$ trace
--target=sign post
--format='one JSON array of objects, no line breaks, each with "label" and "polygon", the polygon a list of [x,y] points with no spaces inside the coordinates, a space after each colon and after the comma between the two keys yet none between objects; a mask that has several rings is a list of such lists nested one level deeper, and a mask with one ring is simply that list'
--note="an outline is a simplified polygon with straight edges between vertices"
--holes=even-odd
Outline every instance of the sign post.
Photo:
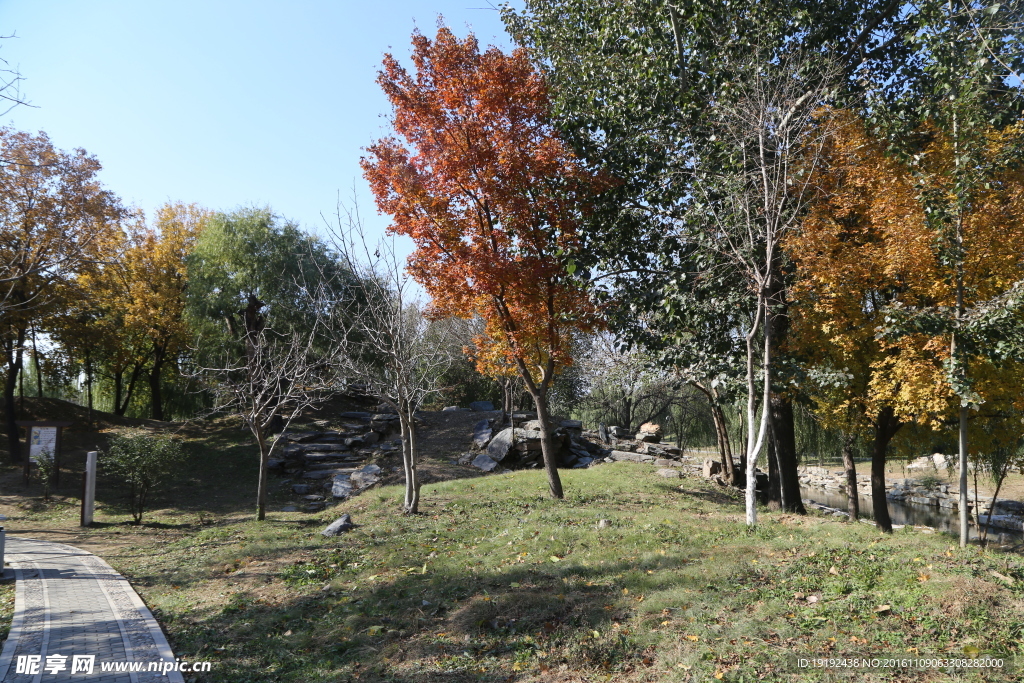
[{"label": "sign post", "polygon": [[87,453],[86,469],[84,475],[84,488],[82,500],[81,521],[81,526],[86,527],[90,526],[93,521],[96,484],[97,466],[97,460],[98,452],[92,451]]},{"label": "sign post", "polygon": [[56,486],[59,482],[61,439],[63,428],[70,426],[73,422],[57,421],[18,421],[16,425],[26,427],[28,431],[28,456],[25,460],[24,473],[26,484],[30,477],[32,464],[36,462],[39,455],[49,452],[54,462],[52,484]]}]

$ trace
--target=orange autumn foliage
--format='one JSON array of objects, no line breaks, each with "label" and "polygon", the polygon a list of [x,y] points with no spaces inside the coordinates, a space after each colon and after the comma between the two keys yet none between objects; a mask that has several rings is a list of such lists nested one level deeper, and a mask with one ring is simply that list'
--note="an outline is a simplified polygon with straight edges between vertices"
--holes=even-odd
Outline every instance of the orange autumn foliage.
[{"label": "orange autumn foliage", "polygon": [[[862,429],[887,405],[903,423],[913,421],[937,427],[952,414],[959,401],[950,388],[942,363],[949,358],[949,336],[908,335],[894,340],[879,339],[877,330],[884,322],[884,307],[898,302],[909,307],[954,306],[955,285],[949,269],[938,257],[935,232],[928,226],[918,195],[924,190],[952,191],[945,184],[952,159],[951,143],[934,130],[922,131],[931,137],[921,152],[925,156],[916,175],[886,155],[857,119],[847,112],[832,112],[840,125],[825,151],[826,170],[818,175],[819,195],[798,231],[786,241],[785,248],[796,267],[797,280],[793,290],[791,347],[814,365],[846,373],[847,385],[817,392],[818,411],[830,424],[850,430]],[[995,297],[1024,276],[1024,174],[1018,170],[1000,173],[991,187],[978,191],[964,220],[965,286],[968,306]],[[1018,390],[1024,369],[1014,365],[997,368],[982,359],[971,359],[971,373],[990,413],[1013,406],[1024,408]],[[991,134],[989,154],[999,154],[1015,130]]]},{"label": "orange autumn foliage", "polygon": [[601,325],[600,318],[572,270],[568,255],[579,247],[579,212],[596,180],[561,142],[549,122],[546,86],[521,48],[508,55],[493,47],[481,53],[473,35],[461,40],[442,27],[433,42],[417,32],[413,37],[414,73],[410,73],[388,54],[378,80],[393,105],[395,137],[384,138],[369,148],[361,164],[381,210],[393,217],[392,231],[411,237],[417,246],[409,261],[410,272],[431,296],[433,316],[481,317],[486,323],[485,335],[476,340],[476,360],[480,371],[493,376],[507,374],[511,366],[520,371],[532,393],[546,389],[558,367],[571,363],[570,344],[572,330],[593,330]]}]

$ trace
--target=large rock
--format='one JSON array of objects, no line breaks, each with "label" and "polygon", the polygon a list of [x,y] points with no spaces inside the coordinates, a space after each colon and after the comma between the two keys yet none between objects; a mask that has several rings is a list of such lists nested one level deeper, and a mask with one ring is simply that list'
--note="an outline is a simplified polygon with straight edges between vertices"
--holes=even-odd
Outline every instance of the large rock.
[{"label": "large rock", "polygon": [[603,443],[608,444],[609,442],[609,433],[607,428],[602,422],[599,426],[599,437]]},{"label": "large rock", "polygon": [[347,532],[357,526],[352,522],[350,515],[346,513],[326,527],[322,533],[323,536],[328,537],[336,536],[343,532]]},{"label": "large rock", "polygon": [[611,436],[617,438],[628,438],[630,435],[629,431],[625,428],[618,426],[611,426],[608,430]]},{"label": "large rock", "polygon": [[513,445],[514,433],[514,428],[506,428],[494,436],[488,444],[486,453],[490,458],[496,462],[501,462],[507,456]]},{"label": "large rock", "polygon": [[350,475],[350,480],[354,486],[360,490],[367,488],[379,482],[381,470],[379,466],[372,464],[364,467]]},{"label": "large rock", "polygon": [[706,459],[703,464],[702,472],[702,476],[709,479],[722,472],[722,466],[720,462],[712,459]]},{"label": "large rock", "polygon": [[362,440],[364,445],[370,445],[374,444],[378,442],[380,438],[379,433],[372,431],[367,433],[362,436]]},{"label": "large rock", "polygon": [[473,460],[472,465],[486,472],[490,472],[495,470],[499,466],[498,462],[493,459],[486,454],[481,454]]},{"label": "large rock", "polygon": [[641,462],[641,456],[631,452],[615,450],[612,450],[609,455],[610,458],[615,461],[622,461]]},{"label": "large rock", "polygon": [[442,408],[442,412],[453,412],[458,411],[461,409],[457,406],[447,406]]},{"label": "large rock", "polygon": [[491,439],[493,432],[489,420],[483,419],[476,423],[474,427],[473,441],[475,446],[482,449]]},{"label": "large rock", "polygon": [[682,473],[677,469],[664,468],[657,470],[656,474],[663,477],[670,478],[678,478],[682,476]]},{"label": "large rock", "polygon": [[353,487],[349,475],[345,474],[337,474],[329,484],[332,497],[336,499],[345,499],[352,495]]},{"label": "large rock", "polygon": [[487,411],[494,411],[495,409],[493,403],[489,401],[474,401],[469,404],[469,409],[472,411],[482,412]]}]

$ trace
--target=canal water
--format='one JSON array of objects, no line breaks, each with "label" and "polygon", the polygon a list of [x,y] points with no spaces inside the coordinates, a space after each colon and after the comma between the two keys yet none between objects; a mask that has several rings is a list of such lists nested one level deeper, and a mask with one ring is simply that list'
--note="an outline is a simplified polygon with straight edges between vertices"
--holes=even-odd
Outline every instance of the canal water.
[{"label": "canal water", "polygon": [[[939,531],[959,537],[959,513],[952,510],[900,501],[887,500],[888,509],[893,524],[931,527]],[[849,508],[845,492],[805,487],[801,487],[801,498],[812,500],[816,503],[841,510],[845,512]],[[1024,542],[1024,531],[1001,529],[994,526],[989,529],[988,537],[990,541],[999,545],[1018,545]],[[872,499],[862,495],[859,499],[860,518],[873,519]],[[972,523],[969,530],[970,538],[976,538],[980,535],[977,528]]]}]

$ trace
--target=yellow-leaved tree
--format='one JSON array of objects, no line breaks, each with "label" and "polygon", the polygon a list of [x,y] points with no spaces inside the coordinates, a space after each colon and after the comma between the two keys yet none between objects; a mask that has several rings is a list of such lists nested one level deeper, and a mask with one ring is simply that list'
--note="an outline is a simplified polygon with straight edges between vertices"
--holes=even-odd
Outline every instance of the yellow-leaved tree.
[{"label": "yellow-leaved tree", "polygon": [[[835,119],[837,132],[824,149],[824,164],[817,180],[818,195],[798,231],[789,237],[784,245],[797,270],[793,294],[791,348],[808,362],[817,414],[829,425],[840,429],[850,437],[867,432],[872,442],[872,498],[876,525],[891,532],[891,522],[886,505],[884,472],[889,443],[902,427],[913,422],[940,430],[949,428],[959,402],[948,381],[949,336],[926,329],[891,337],[878,334],[895,311],[928,310],[956,305],[956,287],[946,273],[920,201],[920,177],[884,154],[882,146],[850,112],[838,111],[825,114]],[[1022,278],[1020,252],[1024,238],[1024,178],[1019,171],[1007,171],[982,195],[964,225],[967,258],[964,267],[965,286],[975,304],[996,297]],[[974,449],[991,447],[995,440],[1010,438],[1008,416],[1023,406],[1018,391],[1024,368],[1013,362],[998,366],[980,356],[971,362],[978,392],[988,406],[971,427],[978,433]],[[951,162],[950,143],[934,130],[923,130],[925,167],[940,167]],[[991,154],[998,154],[1007,141],[1005,133],[991,133]],[[855,471],[847,448],[848,494],[856,491]]]}]

